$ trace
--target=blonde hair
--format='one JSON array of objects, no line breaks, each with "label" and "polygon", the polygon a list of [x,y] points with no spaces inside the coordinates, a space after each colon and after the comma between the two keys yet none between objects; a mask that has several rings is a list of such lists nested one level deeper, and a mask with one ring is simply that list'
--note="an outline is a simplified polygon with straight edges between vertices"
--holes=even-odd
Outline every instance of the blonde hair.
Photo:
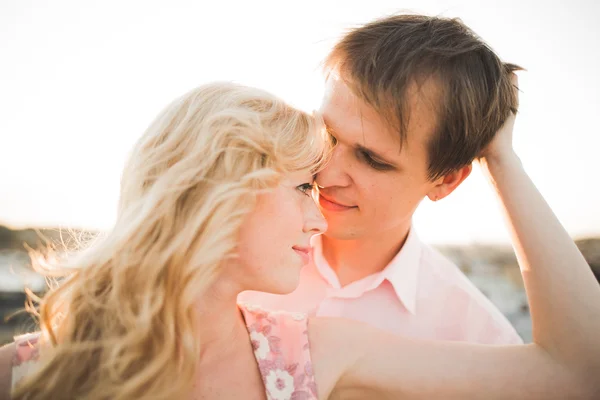
[{"label": "blonde hair", "polygon": [[38,308],[43,342],[38,370],[16,388],[13,395],[15,399],[80,398],[91,399],[180,398],[191,388],[202,339],[195,335],[193,306],[199,295],[215,278],[223,261],[235,256],[237,233],[244,218],[253,208],[257,193],[275,187],[287,173],[299,171],[317,172],[326,161],[331,144],[319,118],[294,109],[276,97],[261,90],[228,83],[215,83],[200,87],[175,100],[156,119],[137,143],[123,172],[117,222],[110,232],[87,250],[60,267],[44,268],[44,274],[64,277],[60,285],[47,293]]}]

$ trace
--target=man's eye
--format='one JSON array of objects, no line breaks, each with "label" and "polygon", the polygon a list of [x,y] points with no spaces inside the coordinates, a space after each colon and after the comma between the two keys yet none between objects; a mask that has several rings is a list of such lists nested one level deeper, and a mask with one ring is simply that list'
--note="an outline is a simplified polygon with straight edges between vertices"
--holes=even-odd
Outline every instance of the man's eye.
[{"label": "man's eye", "polygon": [[367,153],[363,151],[360,151],[360,156],[368,165],[374,169],[382,171],[391,169],[391,167],[385,164],[382,164],[376,161]]},{"label": "man's eye", "polygon": [[311,193],[314,188],[314,183],[304,183],[304,184],[297,186],[297,189],[301,191],[304,194],[308,196],[311,196]]}]

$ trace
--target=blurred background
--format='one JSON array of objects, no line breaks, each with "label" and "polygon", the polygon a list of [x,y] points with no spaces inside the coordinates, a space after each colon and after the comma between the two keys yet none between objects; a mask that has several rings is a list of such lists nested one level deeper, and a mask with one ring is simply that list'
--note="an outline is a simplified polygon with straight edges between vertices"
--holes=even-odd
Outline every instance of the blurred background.
[{"label": "blurred background", "polygon": [[[23,307],[25,286],[42,293],[46,282],[30,270],[26,248],[59,241],[68,227],[78,233],[106,231],[114,221],[120,172],[131,145],[159,111],[175,97],[200,84],[215,80],[231,80],[268,89],[304,110],[318,109],[324,88],[319,64],[336,39],[349,28],[391,13],[408,12],[461,18],[506,61],[519,64],[528,71],[520,73],[521,111],[515,127],[515,147],[534,181],[599,276],[600,266],[600,156],[600,130],[597,120],[600,109],[600,3],[592,0],[554,1],[439,1],[427,0],[315,1],[152,1],[0,0],[0,256],[0,343],[6,342],[14,334],[34,327],[32,320],[23,314],[6,321],[6,316]],[[422,202],[414,221],[421,237],[448,255],[509,318],[526,341],[531,341],[531,323],[521,279],[495,198],[477,167],[471,177],[443,202]]]}]

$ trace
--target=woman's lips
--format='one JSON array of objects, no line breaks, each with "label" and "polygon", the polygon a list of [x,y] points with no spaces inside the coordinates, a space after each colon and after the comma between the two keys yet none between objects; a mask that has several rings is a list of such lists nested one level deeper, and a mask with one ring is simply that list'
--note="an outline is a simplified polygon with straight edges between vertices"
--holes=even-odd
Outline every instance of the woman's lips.
[{"label": "woman's lips", "polygon": [[297,247],[293,247],[293,249],[302,259],[304,264],[308,264],[308,263],[310,260],[310,249],[308,248]]}]

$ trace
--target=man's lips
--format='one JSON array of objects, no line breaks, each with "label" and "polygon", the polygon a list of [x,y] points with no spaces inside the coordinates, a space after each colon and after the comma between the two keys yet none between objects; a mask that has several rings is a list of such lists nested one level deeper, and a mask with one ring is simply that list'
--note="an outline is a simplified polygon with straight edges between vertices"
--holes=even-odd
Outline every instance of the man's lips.
[{"label": "man's lips", "polygon": [[333,199],[325,196],[324,197],[322,193],[319,193],[319,203],[321,206],[323,208],[330,211],[344,211],[352,209],[357,208],[356,206],[348,206],[337,202]]}]

